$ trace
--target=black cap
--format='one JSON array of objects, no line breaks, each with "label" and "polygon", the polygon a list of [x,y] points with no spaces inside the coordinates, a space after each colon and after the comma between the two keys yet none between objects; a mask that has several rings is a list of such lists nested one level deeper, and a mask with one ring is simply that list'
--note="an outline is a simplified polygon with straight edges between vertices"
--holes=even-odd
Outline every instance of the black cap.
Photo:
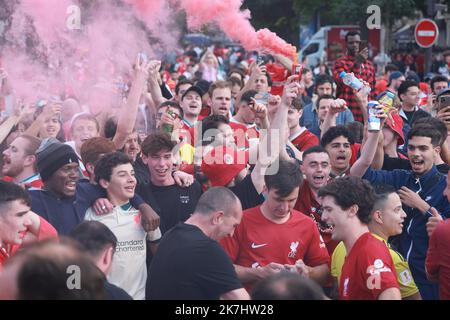
[{"label": "black cap", "polygon": [[36,151],[37,157],[37,167],[41,177],[42,181],[47,181],[58,170],[65,165],[73,162],[77,164],[79,160],[77,155],[73,149],[68,145],[62,143],[53,138],[49,138],[44,140],[41,144],[41,147]]},{"label": "black cap", "polygon": [[416,72],[412,71],[409,71],[407,74],[405,79],[408,81],[412,81],[417,82],[418,85],[420,83],[420,79]]},{"label": "black cap", "polygon": [[197,86],[191,86],[191,88],[190,86],[182,96],[181,100],[183,100],[188,93],[192,91],[197,92],[199,94],[200,98],[203,96],[203,91]]},{"label": "black cap", "polygon": [[395,80],[403,76],[403,74],[399,71],[395,71],[391,73],[389,77],[389,83],[393,81],[391,80]]},{"label": "black cap", "polygon": [[199,80],[195,83],[195,87],[196,86],[202,90],[202,91],[204,95],[208,91],[211,84],[211,82],[204,80]]},{"label": "black cap", "polygon": [[443,95],[450,95],[450,88],[444,88],[446,89],[442,89],[437,95],[437,99],[438,98]]}]

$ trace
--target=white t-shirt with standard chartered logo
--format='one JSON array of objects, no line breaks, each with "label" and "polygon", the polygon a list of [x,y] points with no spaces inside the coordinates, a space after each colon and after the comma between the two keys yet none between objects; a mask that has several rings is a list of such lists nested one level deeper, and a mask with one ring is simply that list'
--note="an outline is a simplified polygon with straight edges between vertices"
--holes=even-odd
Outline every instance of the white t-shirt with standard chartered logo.
[{"label": "white t-shirt with standard chartered logo", "polygon": [[[128,203],[121,206],[116,206],[111,213],[104,215],[96,215],[92,208],[88,209],[85,216],[85,220],[92,221],[98,221],[106,225],[114,234],[118,240],[115,255],[114,253],[112,264],[111,271],[108,277],[109,282],[123,289],[136,300],[140,300],[145,299],[145,289],[147,276],[146,259],[146,240],[147,234],[141,224],[141,213]],[[160,228],[148,234],[150,240],[156,240],[161,237]]]}]

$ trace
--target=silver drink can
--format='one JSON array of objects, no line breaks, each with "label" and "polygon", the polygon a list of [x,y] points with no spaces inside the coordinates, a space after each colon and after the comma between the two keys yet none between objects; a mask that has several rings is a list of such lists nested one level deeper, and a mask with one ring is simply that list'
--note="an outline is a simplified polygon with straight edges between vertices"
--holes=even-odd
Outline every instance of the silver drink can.
[{"label": "silver drink can", "polygon": [[380,119],[376,117],[377,111],[376,107],[379,105],[379,101],[369,101],[368,106],[368,131],[380,131]]}]

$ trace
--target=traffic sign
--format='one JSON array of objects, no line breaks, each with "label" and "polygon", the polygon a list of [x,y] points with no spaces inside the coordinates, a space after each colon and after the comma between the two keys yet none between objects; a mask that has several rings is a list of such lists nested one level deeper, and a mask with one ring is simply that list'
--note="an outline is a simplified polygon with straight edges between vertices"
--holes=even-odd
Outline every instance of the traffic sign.
[{"label": "traffic sign", "polygon": [[417,24],[415,28],[415,39],[417,43],[420,47],[427,48],[431,47],[437,41],[439,33],[438,27],[434,21],[430,19],[421,19]]}]

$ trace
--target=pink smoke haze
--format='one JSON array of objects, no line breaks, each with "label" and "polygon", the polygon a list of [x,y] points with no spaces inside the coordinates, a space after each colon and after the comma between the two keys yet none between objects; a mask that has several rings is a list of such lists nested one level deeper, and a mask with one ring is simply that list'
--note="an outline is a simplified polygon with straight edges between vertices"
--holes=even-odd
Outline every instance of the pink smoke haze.
[{"label": "pink smoke haze", "polygon": [[[6,35],[9,45],[2,48],[2,64],[8,73],[16,95],[31,103],[39,99],[47,99],[55,95],[70,94],[79,99],[81,103],[89,105],[94,113],[116,106],[121,103],[119,84],[128,79],[138,52],[146,52],[151,59],[162,59],[157,53],[169,52],[175,50],[177,39],[177,31],[162,25],[161,17],[170,17],[170,13],[164,5],[164,1],[137,1],[127,0],[128,5],[114,6],[112,1],[94,1],[88,10],[81,7],[81,30],[69,30],[66,25],[68,18],[67,7],[78,2],[65,0],[23,0],[17,7],[12,17],[12,24]],[[31,42],[34,55],[26,54],[30,47],[30,40],[26,36],[33,27],[36,33]],[[148,44],[148,30],[155,39],[164,36],[158,43]],[[144,22],[148,29],[145,30],[139,20]],[[157,26],[151,24],[158,20]]]},{"label": "pink smoke haze", "polygon": [[[58,40],[59,34],[65,30],[67,13],[66,15],[67,8],[73,3],[69,0],[26,0],[21,2],[20,10],[23,10],[23,13],[31,17],[35,23],[34,25],[39,36],[47,43],[53,43]],[[50,12],[52,16],[48,16]]]},{"label": "pink smoke haze", "polygon": [[140,19],[149,25],[154,21],[161,20],[157,18],[161,15],[159,14],[164,14],[163,10],[164,8],[165,0],[150,0],[152,1],[144,0],[124,0],[124,2],[132,6],[135,13]]},{"label": "pink smoke haze", "polygon": [[171,9],[169,9],[168,4],[174,2],[170,0],[122,0],[131,6],[135,14],[149,29],[155,31],[158,35],[165,35],[159,38],[164,48],[175,48],[177,45],[177,40],[179,37],[179,30],[174,30],[172,23],[174,19],[171,15]]},{"label": "pink smoke haze", "polygon": [[[179,32],[174,25],[175,4],[186,12],[189,29],[199,29],[203,24],[216,23],[233,41],[239,41],[246,49],[253,50],[264,49],[291,57],[294,48],[269,30],[263,29],[256,32],[250,22],[251,16],[249,10],[241,10],[242,0],[124,0],[122,5],[114,5],[115,1],[86,1],[88,8],[81,7],[81,30],[71,30],[67,28],[68,15],[67,10],[70,5],[77,4],[77,0],[21,0],[13,13],[11,27],[6,34],[7,45],[2,48],[1,55],[2,64],[8,73],[16,95],[29,103],[56,95],[73,95],[83,104],[89,105],[93,111],[105,110],[120,104],[119,84],[128,79],[138,52],[145,52],[153,59],[162,59],[158,54],[173,52],[177,47]],[[159,40],[149,44],[148,35]]]}]

